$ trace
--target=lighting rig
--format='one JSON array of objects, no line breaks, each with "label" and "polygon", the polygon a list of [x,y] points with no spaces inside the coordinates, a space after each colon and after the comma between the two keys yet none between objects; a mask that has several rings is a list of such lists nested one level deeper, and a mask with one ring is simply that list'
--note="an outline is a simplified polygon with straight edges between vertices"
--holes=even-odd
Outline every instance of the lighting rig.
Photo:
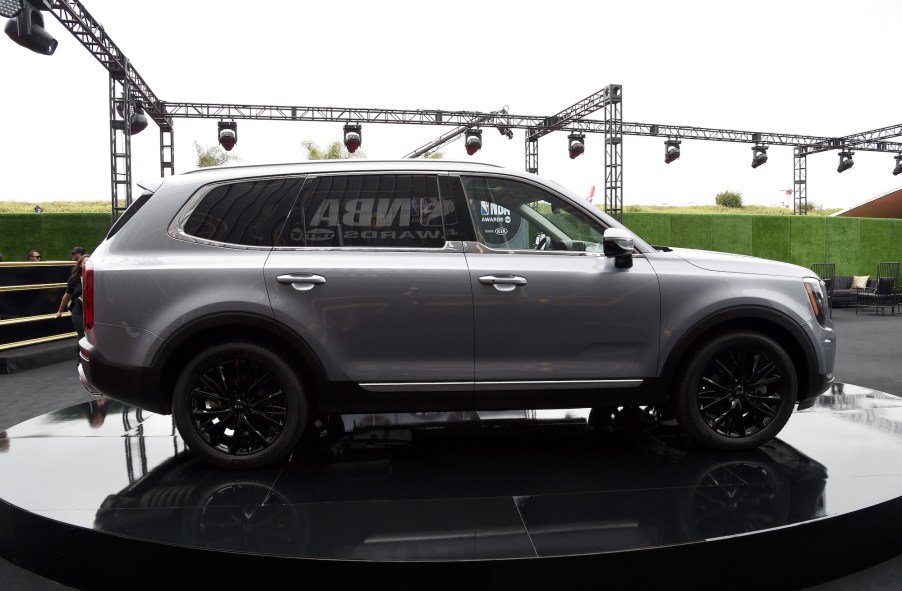
[{"label": "lighting rig", "polygon": [[[902,124],[836,138],[624,122],[621,109],[622,85],[610,85],[550,117],[509,115],[506,108],[498,112],[447,111],[186,103],[165,103],[157,97],[121,51],[78,0],[0,0],[0,14],[13,20],[6,24],[5,32],[15,42],[33,51],[50,56],[58,44],[44,28],[43,12],[50,12],[110,73],[111,141],[110,145],[113,212],[114,221],[131,202],[130,136],[143,130],[141,119],[152,119],[159,126],[161,177],[174,173],[173,120],[177,118],[254,119],[308,121],[350,121],[389,124],[415,124],[456,126],[455,130],[439,139],[446,142],[464,133],[467,152],[472,155],[481,148],[481,127],[493,126],[510,139],[514,129],[526,129],[526,170],[538,174],[538,138],[554,131],[574,133],[603,133],[605,137],[605,210],[620,219],[622,213],[622,135],[667,136],[665,161],[671,162],[679,157],[679,141],[685,139],[753,143],[756,148],[771,145],[789,145],[795,148],[795,184],[794,213],[807,213],[806,178],[806,156],[824,151],[840,150],[840,172],[851,167],[852,150],[902,153],[902,144],[884,141],[902,135]],[[134,109],[128,117],[117,118],[116,104],[127,99]],[[586,119],[590,113],[604,109],[602,120]],[[902,161],[897,158],[894,174],[902,174]],[[754,164],[763,154],[756,152]]]},{"label": "lighting rig", "polygon": [[574,132],[568,135],[568,150],[570,159],[574,159],[585,152],[585,134]]},{"label": "lighting rig", "polygon": [[681,154],[680,146],[681,142],[680,140],[672,138],[665,140],[664,160],[665,164],[669,164],[680,158]]},{"label": "lighting rig", "polygon": [[0,15],[9,19],[4,27],[4,31],[8,37],[16,43],[36,53],[44,55],[53,55],[59,43],[45,30],[42,10],[49,10],[49,6],[38,0],[0,0]]},{"label": "lighting rig", "polygon": [[895,166],[892,173],[895,176],[902,174],[902,152],[900,154],[894,157],[895,162]]},{"label": "lighting rig", "polygon": [[218,121],[218,142],[225,151],[231,151],[237,143],[237,122],[233,121]]},{"label": "lighting rig", "polygon": [[482,145],[482,130],[477,128],[471,128],[466,131],[465,142],[464,141],[467,154],[471,156],[481,149]]},{"label": "lighting rig", "polygon": [[837,168],[837,172],[841,173],[851,168],[854,164],[853,158],[854,152],[844,150],[839,152],[839,164]]},{"label": "lighting rig", "polygon": [[355,153],[362,144],[361,125],[357,124],[349,123],[344,125],[343,132],[343,142],[345,147],[351,154]]},{"label": "lighting rig", "polygon": [[753,155],[753,159],[751,165],[753,169],[758,167],[766,163],[768,159],[767,152],[768,146],[764,145],[756,145],[752,147]]}]

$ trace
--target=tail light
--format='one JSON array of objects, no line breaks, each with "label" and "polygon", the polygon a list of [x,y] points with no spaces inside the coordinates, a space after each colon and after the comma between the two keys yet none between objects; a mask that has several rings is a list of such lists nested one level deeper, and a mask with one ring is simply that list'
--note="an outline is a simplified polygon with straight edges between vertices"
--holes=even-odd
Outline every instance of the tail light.
[{"label": "tail light", "polygon": [[83,283],[82,288],[82,297],[83,301],[85,330],[93,333],[94,323],[95,318],[94,313],[94,269],[90,258],[85,260],[82,278]]}]

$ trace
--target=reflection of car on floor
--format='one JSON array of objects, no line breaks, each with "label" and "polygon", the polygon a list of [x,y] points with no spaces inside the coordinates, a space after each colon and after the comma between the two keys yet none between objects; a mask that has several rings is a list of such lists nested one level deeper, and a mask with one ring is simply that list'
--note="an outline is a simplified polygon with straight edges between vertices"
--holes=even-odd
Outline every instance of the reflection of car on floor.
[{"label": "reflection of car on floor", "polygon": [[153,412],[172,414],[185,443],[200,457],[219,466],[253,468],[283,461],[324,414],[591,408],[602,418],[621,406],[652,406],[674,415],[690,438],[712,449],[750,449],[772,439],[797,408],[807,408],[831,383],[836,343],[822,281],[806,268],[757,258],[649,245],[615,220],[558,185],[531,174],[482,164],[409,160],[390,162],[354,160],[206,169],[167,178],[152,186],[123,214],[86,264],[84,278],[86,337],[80,341],[80,377],[88,389]]},{"label": "reflection of car on floor", "polygon": [[[644,432],[594,435],[570,425],[533,428],[495,426],[491,428],[469,426],[442,428],[437,436],[400,435],[400,445],[386,447],[370,443],[364,429],[353,453],[347,453],[352,435],[346,435],[320,451],[271,470],[235,472],[213,470],[184,453],[163,463],[130,487],[108,497],[96,514],[95,530],[220,549],[315,557],[391,560],[495,558],[533,555],[532,545],[542,555],[590,553],[679,543],[758,531],[824,516],[825,467],[776,439],[754,450],[724,453],[674,447]],[[549,445],[548,429],[555,434]]]}]

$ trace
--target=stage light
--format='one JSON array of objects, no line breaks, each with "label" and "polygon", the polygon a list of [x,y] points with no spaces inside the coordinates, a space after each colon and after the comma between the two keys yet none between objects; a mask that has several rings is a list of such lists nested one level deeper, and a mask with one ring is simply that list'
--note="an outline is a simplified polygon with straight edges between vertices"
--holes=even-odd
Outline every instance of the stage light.
[{"label": "stage light", "polygon": [[854,164],[852,157],[854,152],[844,150],[839,152],[839,164],[837,170],[838,173],[841,173],[851,168]]},{"label": "stage light", "polygon": [[23,8],[23,0],[0,0],[0,16],[7,18],[15,18],[20,14]]},{"label": "stage light", "polygon": [[577,133],[575,132],[568,135],[568,146],[570,159],[574,159],[585,152],[585,133]]},{"label": "stage light", "polygon": [[218,121],[218,141],[224,150],[231,151],[237,143],[237,122],[233,121]]},{"label": "stage light", "polygon": [[767,153],[768,146],[764,145],[756,145],[752,147],[753,155],[752,168],[756,168],[763,164],[767,162],[768,158]]},{"label": "stage light", "polygon": [[130,134],[133,135],[138,134],[146,128],[148,124],[148,120],[145,114],[141,103],[135,103],[134,111],[130,119]]},{"label": "stage light", "polygon": [[668,164],[680,158],[680,140],[674,139],[665,140],[665,163]]},{"label": "stage light", "polygon": [[465,144],[467,154],[471,156],[481,149],[482,145],[481,137],[482,135],[482,129],[469,129],[466,131]]},{"label": "stage light", "polygon": [[44,28],[44,20],[39,7],[27,1],[16,7],[16,3],[5,0],[2,6],[4,16],[8,14],[17,15],[6,22],[4,31],[8,37],[18,44],[37,53],[45,55],[52,55],[57,47],[58,43]]},{"label": "stage light", "polygon": [[353,124],[349,123],[344,125],[343,132],[344,136],[344,145],[349,153],[355,153],[358,148],[362,145],[362,141],[361,124]]},{"label": "stage light", "polygon": [[894,159],[896,164],[893,170],[892,174],[895,176],[902,174],[902,153],[894,157]]},{"label": "stage light", "polygon": [[513,131],[508,127],[502,126],[498,126],[497,128],[500,134],[505,136],[509,139],[513,139]]}]

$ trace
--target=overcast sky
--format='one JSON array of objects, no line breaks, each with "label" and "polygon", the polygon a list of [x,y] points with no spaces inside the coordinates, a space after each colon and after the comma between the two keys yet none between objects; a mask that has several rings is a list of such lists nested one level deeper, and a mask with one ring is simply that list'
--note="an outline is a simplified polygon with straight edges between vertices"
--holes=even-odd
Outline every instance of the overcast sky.
[{"label": "overcast sky", "polygon": [[[521,2],[303,2],[257,3],[222,0],[157,0],[137,6],[117,0],[81,0],[157,95],[165,101],[376,108],[492,111],[507,105],[512,114],[550,116],[612,83],[623,84],[623,121],[825,136],[841,136],[900,123],[898,26],[902,21],[900,0],[726,2],[722,1]],[[48,12],[46,29],[60,41],[55,56],[40,56],[0,38],[2,134],[0,141],[0,201],[109,200],[110,178],[107,70]],[[712,204],[718,191],[741,190],[746,203],[779,204],[793,184],[793,148],[771,146],[767,165],[752,170],[750,144],[683,140],[681,159],[667,166],[663,161],[663,138],[626,136],[623,150],[624,204]],[[893,154],[857,152],[853,169],[838,175],[836,151],[808,157],[808,200],[826,207],[847,207],[902,186],[902,176],[893,177]],[[341,138],[341,123],[239,121],[236,153],[246,164],[304,160],[303,139],[324,145]],[[603,186],[603,134],[589,134],[584,156],[568,159],[566,133],[558,132],[539,140],[540,173],[585,196],[594,184],[600,197]],[[398,158],[451,129],[447,127],[365,124],[362,149],[371,158]],[[469,158],[460,140],[444,148],[446,158],[483,161],[524,169],[524,131],[516,130],[512,141],[486,128],[481,151]],[[216,120],[175,120],[176,171],[185,172],[196,166],[195,140],[206,147],[217,144]],[[133,179],[159,177],[159,133],[154,123],[133,139]]]}]

